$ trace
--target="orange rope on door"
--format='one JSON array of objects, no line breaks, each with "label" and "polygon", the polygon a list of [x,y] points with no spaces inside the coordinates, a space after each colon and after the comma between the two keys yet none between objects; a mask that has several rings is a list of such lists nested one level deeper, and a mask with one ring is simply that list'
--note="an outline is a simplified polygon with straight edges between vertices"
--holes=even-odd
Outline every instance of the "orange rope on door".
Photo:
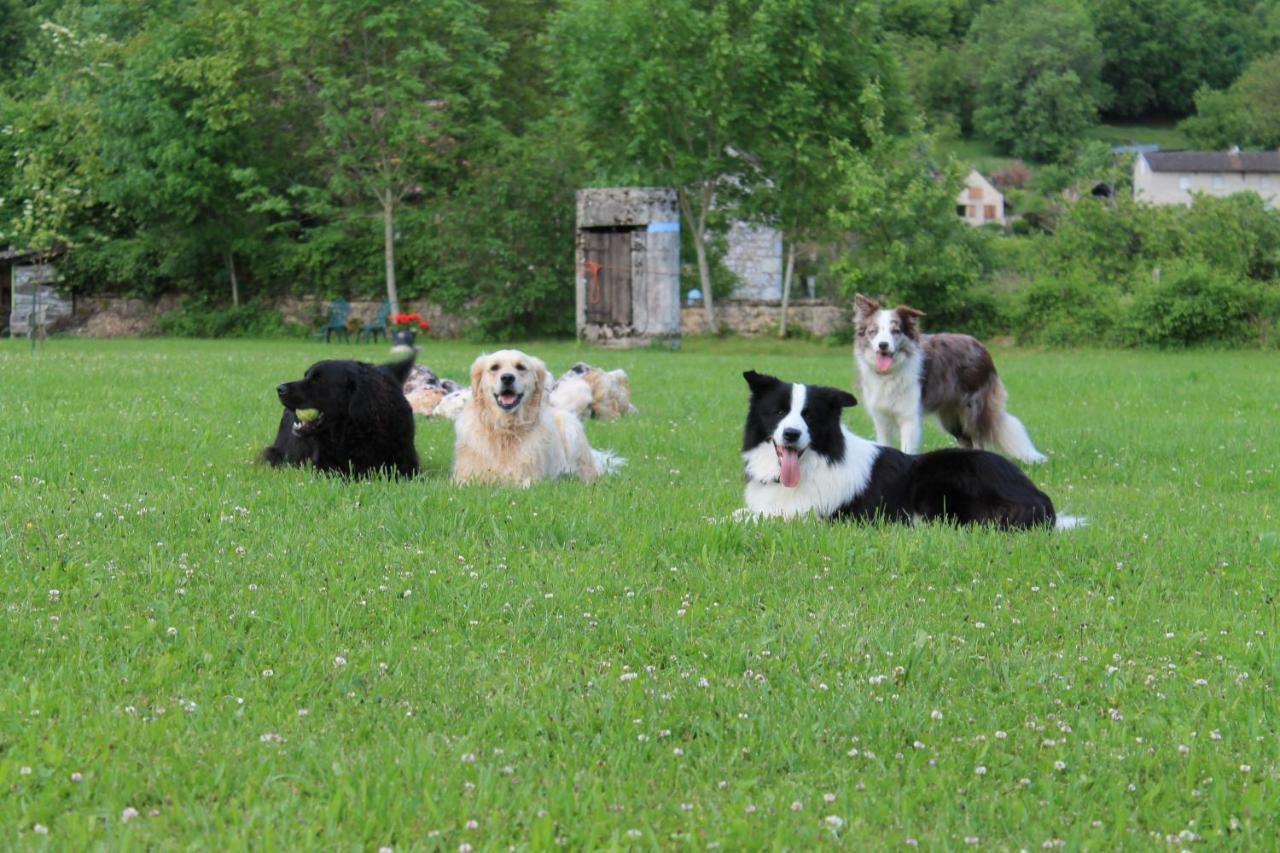
[{"label": "orange rope on door", "polygon": [[596,305],[600,303],[602,296],[599,274],[605,266],[593,260],[587,259],[584,264],[584,269],[590,277],[588,285],[587,302],[591,305]]}]

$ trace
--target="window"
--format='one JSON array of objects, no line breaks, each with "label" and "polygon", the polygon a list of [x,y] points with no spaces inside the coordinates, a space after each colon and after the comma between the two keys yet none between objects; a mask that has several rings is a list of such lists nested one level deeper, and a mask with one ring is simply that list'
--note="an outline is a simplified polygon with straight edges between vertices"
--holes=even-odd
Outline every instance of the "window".
[{"label": "window", "polygon": [[1212,177],[1212,187],[1216,190],[1225,189],[1225,178],[1219,174]]},{"label": "window", "polygon": [[983,210],[983,216],[984,220],[994,220],[997,218],[995,205],[984,205]]},{"label": "window", "polygon": [[966,208],[966,218],[976,218],[977,214],[977,210],[976,206],[972,205],[968,205]]},{"label": "window", "polygon": [[978,186],[970,187],[969,186],[968,193],[969,198],[973,200],[981,200],[983,196],[982,188]]},{"label": "window", "polygon": [[1183,191],[1190,191],[1192,179],[1190,175],[1183,175],[1179,181],[1179,189]]},{"label": "window", "polygon": [[966,206],[962,204],[956,205],[956,215],[962,217],[966,216]]}]

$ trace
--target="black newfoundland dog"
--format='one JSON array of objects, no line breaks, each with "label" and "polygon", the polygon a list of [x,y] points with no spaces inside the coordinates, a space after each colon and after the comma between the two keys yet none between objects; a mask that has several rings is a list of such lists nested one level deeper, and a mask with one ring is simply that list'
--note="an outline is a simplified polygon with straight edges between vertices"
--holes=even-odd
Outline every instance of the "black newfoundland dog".
[{"label": "black newfoundland dog", "polygon": [[314,363],[299,381],[283,383],[276,388],[281,403],[285,407],[273,445],[264,449],[262,458],[272,466],[309,464],[320,471],[360,477],[379,471],[407,477],[417,474],[420,463],[415,449],[413,413],[401,389],[414,360],[409,360],[377,366],[351,360],[327,360]]}]

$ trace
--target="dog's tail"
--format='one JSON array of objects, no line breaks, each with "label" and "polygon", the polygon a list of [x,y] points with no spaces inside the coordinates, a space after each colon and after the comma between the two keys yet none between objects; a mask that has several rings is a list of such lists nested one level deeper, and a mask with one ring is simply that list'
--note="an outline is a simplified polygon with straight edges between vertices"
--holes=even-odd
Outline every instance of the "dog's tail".
[{"label": "dog's tail", "polygon": [[1055,530],[1065,531],[1087,526],[1088,522],[1087,518],[1082,516],[1064,515],[1056,515]]},{"label": "dog's tail", "polygon": [[1042,463],[1048,459],[1035,448],[1024,425],[1006,410],[1007,392],[998,377],[993,377],[993,382],[986,393],[978,431],[987,433],[986,438],[980,445],[988,445],[987,449],[995,449],[1010,457],[1026,463]]},{"label": "dog's tail", "polygon": [[592,449],[591,452],[597,467],[601,475],[611,474],[627,464],[627,460],[619,456],[612,451],[604,450]]}]

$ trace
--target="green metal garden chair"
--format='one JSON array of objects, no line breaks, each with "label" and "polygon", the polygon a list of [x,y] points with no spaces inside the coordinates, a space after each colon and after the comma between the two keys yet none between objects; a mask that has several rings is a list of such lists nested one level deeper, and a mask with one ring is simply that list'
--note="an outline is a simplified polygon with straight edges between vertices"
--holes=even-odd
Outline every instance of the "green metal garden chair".
[{"label": "green metal garden chair", "polygon": [[376,341],[379,334],[385,338],[387,333],[387,325],[391,309],[389,301],[382,304],[374,318],[368,323],[362,325],[359,329],[357,335],[357,342],[359,342],[367,335],[370,342]]},{"label": "green metal garden chair", "polygon": [[347,326],[347,321],[350,310],[350,305],[346,299],[340,298],[330,303],[326,323],[316,333],[316,337],[323,336],[326,342],[330,342],[332,334],[337,333],[345,342],[349,337]]}]

